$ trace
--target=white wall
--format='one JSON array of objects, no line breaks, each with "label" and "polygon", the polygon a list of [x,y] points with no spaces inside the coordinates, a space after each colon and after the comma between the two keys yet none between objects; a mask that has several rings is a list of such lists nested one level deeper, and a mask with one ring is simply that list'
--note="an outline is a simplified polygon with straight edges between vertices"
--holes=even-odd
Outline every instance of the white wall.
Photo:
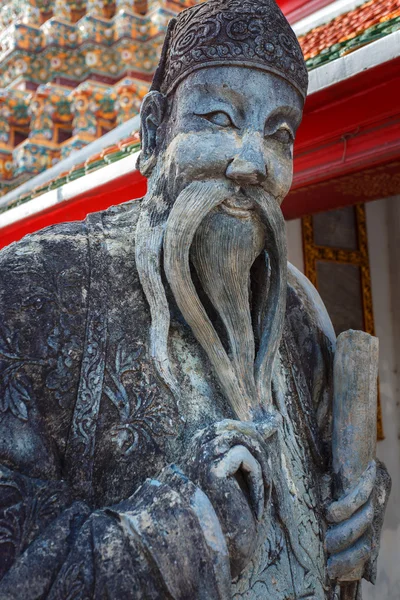
[{"label": "white wall", "polygon": [[286,221],[287,238],[288,250],[288,260],[298,269],[302,272],[304,272],[304,268],[303,245],[302,238],[301,219],[294,219],[296,220]]},{"label": "white wall", "polygon": [[[380,395],[382,407],[385,440],[378,443],[377,453],[379,458],[384,461],[392,478],[392,490],[387,509],[381,540],[381,547],[378,565],[378,577],[376,586],[363,582],[363,600],[400,600],[400,313],[400,196],[368,203],[366,207],[375,329],[380,343]],[[287,221],[288,251],[289,260],[303,272],[304,266],[300,220]]]},{"label": "white wall", "polygon": [[366,204],[368,235],[375,327],[380,344],[380,391],[385,439],[378,444],[378,457],[384,461],[392,478],[392,490],[387,509],[381,541],[381,548],[378,565],[378,577],[376,586],[364,583],[364,600],[400,600],[400,594],[400,407],[399,382],[400,318],[399,312],[400,304],[400,197],[394,197]]}]

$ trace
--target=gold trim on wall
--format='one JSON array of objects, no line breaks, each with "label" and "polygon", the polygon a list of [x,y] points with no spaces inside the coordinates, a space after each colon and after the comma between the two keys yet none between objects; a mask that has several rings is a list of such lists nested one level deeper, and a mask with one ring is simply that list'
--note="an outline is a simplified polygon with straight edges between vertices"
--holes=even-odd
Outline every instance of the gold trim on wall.
[{"label": "gold trim on wall", "polygon": [[[313,218],[311,214],[302,218],[302,227],[304,262],[305,275],[317,289],[317,261],[319,260],[356,265],[360,267],[361,277],[361,289],[363,309],[364,330],[371,335],[375,335],[373,311],[370,269],[369,264],[367,231],[366,226],[366,216],[364,204],[359,204],[354,206],[355,210],[357,240],[358,250],[349,250],[324,246],[319,246],[314,243]],[[383,440],[384,438],[381,407],[379,393],[378,391],[378,415],[377,430],[378,440]]]}]

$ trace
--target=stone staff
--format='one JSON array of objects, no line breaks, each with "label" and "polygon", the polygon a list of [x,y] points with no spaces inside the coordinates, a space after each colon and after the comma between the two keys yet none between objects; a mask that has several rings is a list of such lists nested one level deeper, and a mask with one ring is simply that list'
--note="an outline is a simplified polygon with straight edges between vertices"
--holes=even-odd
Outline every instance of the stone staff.
[{"label": "stone staff", "polygon": [[[352,492],[370,463],[375,459],[377,430],[377,385],[379,344],[377,338],[361,331],[348,330],[339,335],[334,361],[334,387],[332,452],[333,460],[334,494],[336,501],[341,499]],[[364,566],[362,562],[341,582],[341,598],[350,599],[354,597],[358,586],[357,582],[362,578]]]}]

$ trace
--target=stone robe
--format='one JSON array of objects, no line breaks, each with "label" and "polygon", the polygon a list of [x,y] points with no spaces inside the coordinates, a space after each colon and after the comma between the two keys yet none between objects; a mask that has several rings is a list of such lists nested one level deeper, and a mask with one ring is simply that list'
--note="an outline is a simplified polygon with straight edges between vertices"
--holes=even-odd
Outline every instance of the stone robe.
[{"label": "stone robe", "polygon": [[[300,273],[290,266],[286,323],[273,381],[273,400],[283,418],[270,445],[272,491],[259,546],[246,570],[229,587],[226,550],[212,506],[185,474],[184,454],[195,432],[234,415],[219,388],[207,358],[169,296],[171,311],[170,349],[172,365],[181,389],[180,405],[157,379],[148,351],[150,316],[135,265],[134,240],[140,202],[131,202],[90,216],[83,222],[59,224],[29,236],[3,250],[0,256],[0,466],[0,598],[5,599],[215,598],[329,599],[333,591],[327,580],[323,542],[325,527],[323,516],[330,443],[331,397],[331,372],[335,338],[330,321],[316,291]],[[209,516],[216,539],[210,540],[209,528],[193,507],[201,504]]]}]

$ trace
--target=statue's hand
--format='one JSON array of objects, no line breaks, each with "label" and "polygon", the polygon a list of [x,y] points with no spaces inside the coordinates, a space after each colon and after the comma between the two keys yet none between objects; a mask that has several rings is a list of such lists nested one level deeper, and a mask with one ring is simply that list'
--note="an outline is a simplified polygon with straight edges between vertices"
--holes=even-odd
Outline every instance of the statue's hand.
[{"label": "statue's hand", "polygon": [[198,433],[189,448],[185,470],[190,477],[207,495],[213,505],[226,538],[230,559],[232,578],[236,577],[244,568],[251,558],[257,544],[257,536],[260,524],[263,519],[269,494],[268,472],[264,429],[259,430],[254,424],[230,420],[225,420]]},{"label": "statue's hand", "polygon": [[327,512],[327,519],[332,524],[327,532],[325,542],[327,551],[329,555],[328,564],[328,572],[331,579],[342,581],[350,581],[361,577],[365,565],[371,557],[371,529],[374,517],[374,502],[375,494],[373,494],[376,478],[376,464],[373,460],[364,472],[356,486],[345,496],[330,505]]}]

